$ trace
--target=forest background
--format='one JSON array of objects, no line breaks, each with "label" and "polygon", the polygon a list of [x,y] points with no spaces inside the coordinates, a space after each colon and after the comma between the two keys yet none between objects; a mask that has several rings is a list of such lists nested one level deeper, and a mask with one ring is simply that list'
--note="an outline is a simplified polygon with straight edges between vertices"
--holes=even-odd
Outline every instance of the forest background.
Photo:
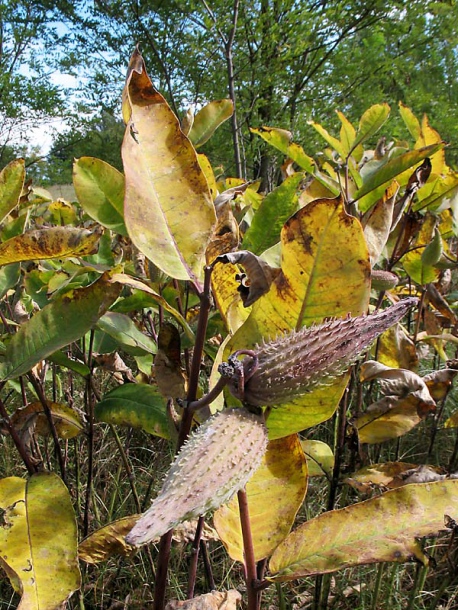
[{"label": "forest background", "polygon": [[[262,0],[258,2],[189,0],[112,1],[106,2],[73,2],[9,1],[0,3],[0,166],[21,154],[27,158],[28,174],[43,184],[71,183],[72,160],[83,155],[99,157],[122,170],[120,151],[123,129],[120,111],[120,97],[127,59],[138,42],[156,88],[164,94],[174,112],[182,118],[190,108],[199,110],[208,101],[231,97],[236,103],[236,112],[203,149],[220,174],[262,180],[261,190],[271,190],[278,180],[279,170],[273,150],[248,130],[261,125],[278,126],[292,131],[295,140],[313,151],[323,145],[309,121],[325,124],[330,132],[338,123],[335,111],[340,110],[353,122],[371,105],[385,101],[394,107],[401,101],[420,116],[425,112],[446,142],[458,142],[455,106],[458,96],[457,84],[458,10],[454,2],[353,1],[349,2]],[[401,139],[408,134],[399,116],[391,118],[391,136]],[[448,162],[457,162],[456,143],[447,148]]]}]

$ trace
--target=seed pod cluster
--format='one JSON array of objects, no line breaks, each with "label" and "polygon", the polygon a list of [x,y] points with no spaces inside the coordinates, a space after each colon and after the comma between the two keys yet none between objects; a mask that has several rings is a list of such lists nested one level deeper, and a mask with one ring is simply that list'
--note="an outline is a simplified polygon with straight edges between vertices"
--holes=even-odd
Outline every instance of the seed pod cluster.
[{"label": "seed pod cluster", "polygon": [[261,417],[248,412],[244,409],[227,409],[210,418],[193,433],[177,455],[167,475],[160,493],[126,537],[126,542],[134,546],[139,546],[161,536],[181,522],[203,515],[229,501],[236,492],[243,488],[258,467],[267,447],[267,432]]},{"label": "seed pod cluster", "polygon": [[403,317],[411,307],[417,304],[418,299],[412,297],[403,300],[388,308],[370,315],[341,319],[335,319],[282,336],[253,350],[254,356],[244,357],[243,364],[245,382],[241,388],[240,376],[235,375],[228,383],[229,390],[247,405],[260,406],[274,406],[289,402],[319,386],[330,384],[337,377],[344,373],[371,344],[382,333]]}]

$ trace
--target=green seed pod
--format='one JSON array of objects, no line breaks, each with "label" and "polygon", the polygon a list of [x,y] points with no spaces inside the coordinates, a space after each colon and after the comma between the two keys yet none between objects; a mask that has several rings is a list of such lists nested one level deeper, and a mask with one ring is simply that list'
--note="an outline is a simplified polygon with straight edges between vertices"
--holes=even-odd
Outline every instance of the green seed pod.
[{"label": "green seed pod", "polygon": [[443,251],[442,238],[439,230],[436,227],[433,237],[431,241],[425,248],[422,253],[421,258],[423,265],[428,266],[432,266],[436,264],[440,259],[442,255]]},{"label": "green seed pod", "polygon": [[377,291],[384,291],[393,289],[398,284],[399,280],[398,276],[393,273],[387,271],[381,270],[371,270],[371,288]]},{"label": "green seed pod", "polygon": [[267,431],[261,417],[248,412],[244,409],[229,409],[218,413],[209,419],[192,434],[177,455],[167,475],[160,493],[126,537],[126,542],[134,546],[139,546],[161,536],[183,521],[198,517],[229,501],[236,492],[243,488],[258,467],[267,447]]}]

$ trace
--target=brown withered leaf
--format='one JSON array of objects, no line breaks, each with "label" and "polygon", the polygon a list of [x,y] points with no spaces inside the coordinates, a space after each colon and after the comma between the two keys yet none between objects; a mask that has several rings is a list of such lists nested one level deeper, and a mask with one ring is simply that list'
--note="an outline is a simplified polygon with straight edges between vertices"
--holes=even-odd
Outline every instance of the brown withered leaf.
[{"label": "brown withered leaf", "polygon": [[383,491],[387,489],[395,489],[408,484],[432,482],[447,478],[446,473],[439,467],[428,465],[418,465],[409,463],[397,462],[389,462],[385,463],[375,464],[360,469],[349,478],[344,481],[361,493],[369,493],[375,489],[379,489]]},{"label": "brown withered leaf", "polygon": [[386,366],[376,361],[370,360],[361,365],[360,374],[360,380],[363,382],[377,380],[380,382],[383,393],[387,395],[394,396],[404,397],[410,394],[414,396],[424,403],[435,406],[435,402],[431,396],[425,382],[420,376],[413,372],[405,369],[395,369]]},{"label": "brown withered leaf", "polygon": [[375,489],[393,489],[402,485],[401,476],[404,472],[409,471],[416,468],[416,464],[399,462],[387,462],[385,463],[373,464],[360,469],[343,481],[361,493],[370,493]]},{"label": "brown withered leaf", "polygon": [[364,214],[361,221],[363,226],[364,232],[368,247],[372,267],[377,263],[389,237],[391,229],[393,214],[394,203],[399,189],[399,185],[395,180],[385,192],[383,198],[381,199]]},{"label": "brown withered leaf", "polygon": [[236,610],[237,607],[242,600],[241,594],[236,590],[229,590],[224,592],[220,592],[214,591],[210,593],[199,596],[189,600],[182,601],[172,600],[166,605],[165,610]]},{"label": "brown withered leaf", "polygon": [[435,285],[431,283],[426,285],[426,293],[429,303],[439,312],[445,317],[449,319],[453,326],[458,323],[458,319],[456,313],[452,310]]},{"label": "brown withered leaf", "polygon": [[187,379],[181,361],[181,343],[178,329],[172,323],[164,323],[161,328],[158,338],[158,347],[157,352],[154,358],[154,376],[158,387],[162,395],[167,398],[185,398],[187,389]]},{"label": "brown withered leaf", "polygon": [[[35,433],[41,436],[48,436],[50,432],[48,421],[43,406],[40,402],[29,403],[26,407],[17,409],[11,417],[10,421],[20,435],[25,434],[29,435]],[[52,415],[57,434],[60,438],[69,439],[73,438],[82,432],[84,426],[80,416],[70,407],[61,403],[47,402]]]},{"label": "brown withered leaf", "polygon": [[237,251],[221,255],[216,259],[222,263],[228,263],[242,266],[245,272],[240,278],[240,285],[238,289],[240,293],[244,307],[248,307],[269,291],[271,285],[275,278],[281,273],[281,269],[272,267],[260,258],[251,252],[244,250]]}]

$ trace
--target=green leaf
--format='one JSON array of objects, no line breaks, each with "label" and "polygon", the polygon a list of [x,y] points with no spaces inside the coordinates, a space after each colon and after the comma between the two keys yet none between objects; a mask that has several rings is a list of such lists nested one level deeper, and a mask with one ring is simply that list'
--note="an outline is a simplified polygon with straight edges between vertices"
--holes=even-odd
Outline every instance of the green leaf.
[{"label": "green leaf", "polygon": [[95,407],[95,415],[98,421],[141,429],[153,435],[168,439],[170,435],[169,421],[167,413],[166,402],[156,387],[143,384],[126,384],[120,386],[107,394]]},{"label": "green leaf", "polygon": [[298,193],[299,187],[304,178],[304,173],[296,173],[286,179],[283,183],[264,198],[259,208],[254,215],[250,226],[245,234],[243,241],[243,248],[249,250],[255,254],[260,254],[278,242],[280,238],[281,229],[284,223],[298,208]]},{"label": "green leaf", "polygon": [[312,126],[339,155],[342,159],[346,159],[347,155],[346,149],[342,142],[333,136],[323,127],[319,124],[313,121],[309,121],[308,124]]},{"label": "green leaf", "polygon": [[127,235],[127,230],[124,221],[124,196],[125,182],[123,174],[107,163],[99,159],[91,157],[82,157],[74,161],[73,172],[73,182],[78,200],[86,213],[103,226],[122,235]]},{"label": "green leaf", "polygon": [[20,265],[16,263],[6,265],[0,268],[0,299],[4,297],[7,292],[16,285],[19,280],[20,276]]},{"label": "green leaf", "polygon": [[268,143],[279,150],[294,161],[301,168],[310,173],[314,173],[315,167],[315,161],[305,153],[302,147],[292,141],[292,136],[291,132],[282,129],[263,126],[260,128],[250,128],[251,132],[259,136]]},{"label": "green leaf", "polygon": [[98,328],[108,334],[120,344],[126,352],[132,355],[141,355],[145,353],[156,354],[157,347],[154,341],[139,330],[128,316],[121,313],[110,312],[104,314],[99,320],[97,324]]},{"label": "green leaf", "polygon": [[61,351],[57,351],[47,358],[55,364],[73,371],[77,373],[83,377],[88,377],[90,374],[90,370],[88,366],[82,362],[75,360],[71,359]]},{"label": "green leaf", "polygon": [[[397,178],[400,174],[414,166],[427,157],[431,156],[437,151],[443,148],[444,143],[435,143],[417,150],[413,150],[392,158],[385,163],[378,164],[374,164],[374,169],[364,175],[362,187],[355,193],[354,200],[359,200],[359,209],[364,212],[376,201],[381,197],[391,181]],[[371,197],[364,197],[368,195],[369,193]]]},{"label": "green leaf", "polygon": [[210,102],[201,109],[196,115],[191,129],[188,136],[195,148],[198,148],[208,141],[215,131],[221,124],[232,116],[234,108],[233,103],[230,99],[223,99]]},{"label": "green leaf", "polygon": [[421,133],[421,127],[420,123],[413,113],[411,109],[406,106],[401,102],[399,102],[399,108],[401,116],[404,122],[412,137],[416,140],[420,137]]},{"label": "green leaf", "polygon": [[92,231],[85,229],[66,227],[53,227],[45,229],[32,230],[12,238],[0,245],[0,265],[23,261],[82,256],[95,252],[101,234],[98,230]]},{"label": "green leaf", "polygon": [[287,581],[315,574],[324,574],[352,566],[380,562],[404,562],[414,557],[427,566],[428,561],[417,538],[434,536],[444,529],[444,515],[455,515],[458,501],[458,480],[449,480],[422,484],[413,484],[391,491],[372,499],[338,510],[330,511],[305,523],[292,533],[277,547],[270,561],[271,580],[278,582]]},{"label": "green leaf", "polygon": [[364,112],[360,120],[358,131],[355,139],[350,150],[353,150],[376,133],[386,121],[390,112],[390,106],[386,103],[374,105]]},{"label": "green leaf", "polygon": [[24,159],[17,159],[9,163],[0,173],[0,224],[4,220],[7,215],[11,212],[18,203],[23,188],[25,177],[25,163]]},{"label": "green leaf", "polygon": [[25,323],[21,325],[18,331],[11,339],[7,346],[5,361],[2,365],[2,371],[6,378],[10,379],[26,373],[36,364],[56,351],[81,337],[92,328],[107,309],[116,299],[120,291],[120,285],[109,283],[103,275],[99,280],[87,287],[69,291],[55,299]]},{"label": "green leaf", "polygon": [[149,78],[141,55],[136,50],[131,59],[125,93],[124,115],[131,117],[123,140],[122,151],[126,180],[124,210],[126,226],[130,237],[137,248],[167,275],[177,279],[203,279],[206,247],[211,237],[216,218],[215,212],[207,181],[199,165],[194,147],[181,130],[178,120],[164,99],[154,88]]},{"label": "green leaf", "polygon": [[4,568],[12,583],[21,595],[20,608],[24,610],[54,610],[64,604],[70,595],[80,587],[81,581],[77,558],[77,528],[71,500],[67,488],[58,476],[49,472],[42,472],[31,477],[26,481],[17,477],[12,477],[0,480],[0,513],[2,517],[0,532],[0,566]]}]

